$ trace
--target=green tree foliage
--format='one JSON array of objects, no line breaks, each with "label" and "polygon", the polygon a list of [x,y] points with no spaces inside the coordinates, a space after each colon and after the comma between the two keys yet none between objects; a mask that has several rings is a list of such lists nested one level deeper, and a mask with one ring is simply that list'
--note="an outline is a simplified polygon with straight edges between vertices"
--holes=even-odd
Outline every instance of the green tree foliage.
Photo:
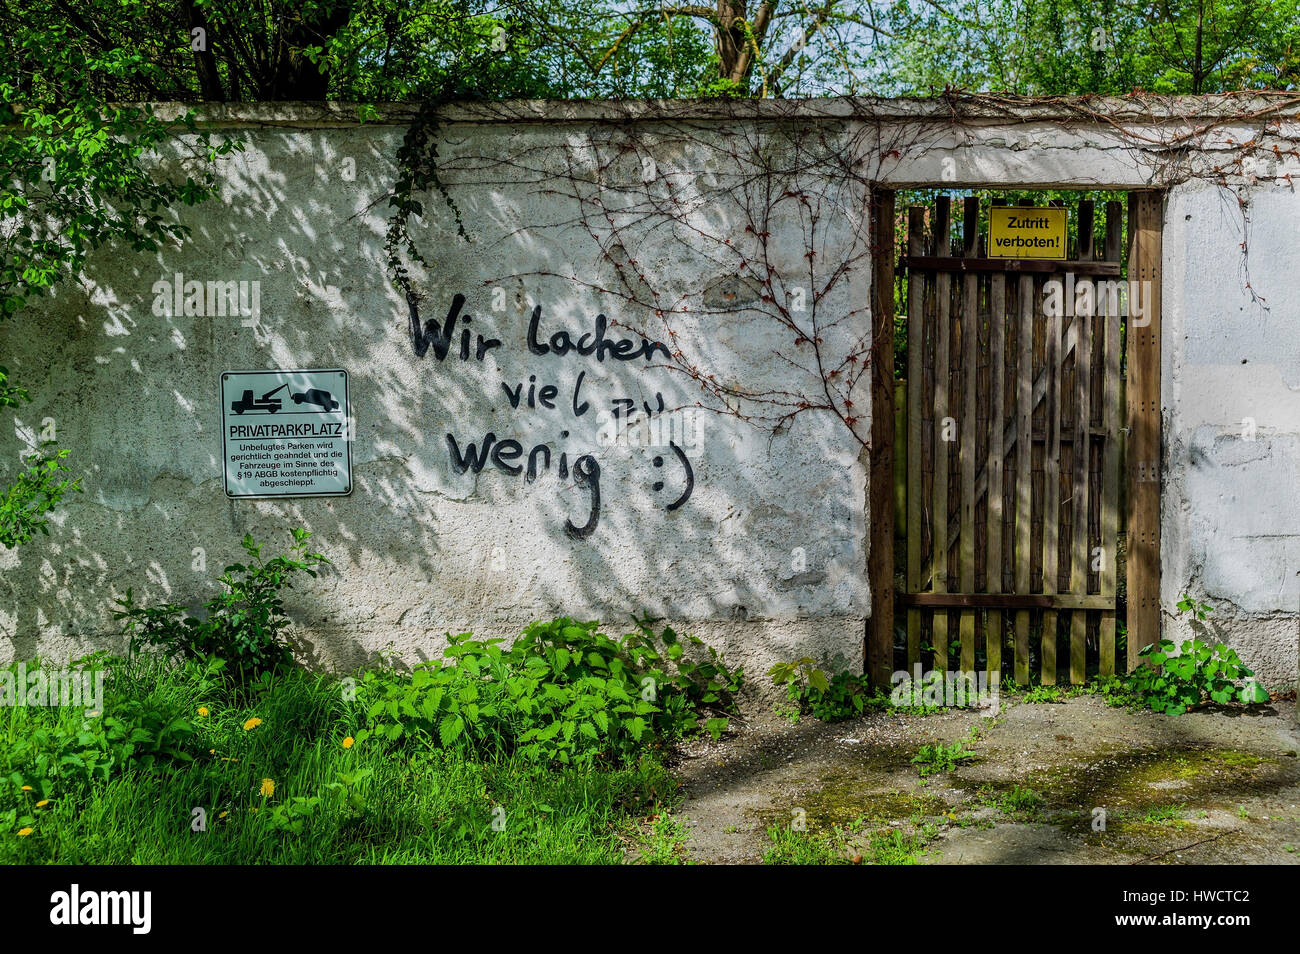
[{"label": "green tree foliage", "polygon": [[922,0],[899,0],[885,5],[878,22],[882,26],[867,58],[878,91],[885,94],[921,94],[948,86],[1031,95],[1124,94],[1135,90],[1195,94],[1244,88],[1295,88],[1300,79],[1300,20],[1293,0],[949,0],[940,4]]},{"label": "green tree foliage", "polygon": [[58,64],[83,71],[94,94],[114,101],[199,101],[338,100],[369,104],[434,96],[513,97],[674,97],[711,95],[778,96],[926,93],[947,87],[1038,95],[1203,92],[1240,88],[1294,88],[1300,75],[1300,22],[1293,0],[716,0],[711,4],[626,0],[269,0],[253,4],[232,0],[37,0],[33,5],[0,0],[0,35],[26,81],[39,85]]},{"label": "green tree foliage", "polygon": [[[234,148],[230,141],[215,143],[195,128],[192,113],[170,122],[158,118],[149,106],[109,105],[102,100],[103,87],[112,77],[129,84],[132,77],[158,74],[158,66],[144,60],[137,49],[79,47],[77,22],[52,6],[23,7],[4,6],[4,56],[0,58],[0,321],[13,319],[29,302],[49,293],[58,283],[80,273],[91,251],[107,245],[139,251],[157,251],[164,243],[183,238],[189,230],[177,223],[171,206],[199,203],[216,187],[210,161]],[[69,452],[44,439],[32,440],[9,487],[0,489],[0,546],[14,547],[45,531],[47,515],[68,491],[78,488],[64,461]],[[160,170],[151,157],[176,143],[180,130],[191,134],[187,146],[200,161],[191,173],[175,162]],[[29,393],[0,366],[0,409],[17,409],[29,401]]]}]

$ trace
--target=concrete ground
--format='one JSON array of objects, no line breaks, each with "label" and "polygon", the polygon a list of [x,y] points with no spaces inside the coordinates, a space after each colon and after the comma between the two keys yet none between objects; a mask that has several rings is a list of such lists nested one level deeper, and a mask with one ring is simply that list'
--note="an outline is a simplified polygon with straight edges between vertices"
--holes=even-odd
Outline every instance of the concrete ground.
[{"label": "concrete ground", "polygon": [[[674,766],[687,796],[674,814],[690,834],[685,847],[691,859],[708,863],[760,863],[773,844],[770,826],[806,829],[797,836],[823,846],[828,858],[880,859],[868,850],[873,838],[905,836],[905,861],[934,864],[1092,864],[1297,863],[1300,844],[1300,736],[1294,702],[1279,701],[1251,709],[1214,709],[1175,717],[1111,708],[1095,695],[1054,703],[1026,703],[1004,697],[996,718],[974,710],[946,710],[929,716],[879,712],[843,723],[825,724],[805,716],[794,726],[768,709],[753,713],[720,741],[696,742],[680,751]],[[960,742],[974,756],[954,768],[924,777],[912,759],[923,744]]]}]

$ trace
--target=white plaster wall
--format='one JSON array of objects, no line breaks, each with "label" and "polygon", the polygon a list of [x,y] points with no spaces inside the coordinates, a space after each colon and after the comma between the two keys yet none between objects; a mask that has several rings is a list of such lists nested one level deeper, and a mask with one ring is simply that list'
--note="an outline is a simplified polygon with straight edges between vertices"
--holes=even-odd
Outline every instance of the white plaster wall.
[{"label": "white plaster wall", "polygon": [[1166,209],[1164,237],[1164,333],[1165,495],[1162,548],[1162,601],[1178,639],[1190,634],[1184,620],[1174,618],[1174,605],[1185,591],[1217,606],[1208,627],[1232,643],[1269,686],[1289,686],[1296,677],[1300,598],[1300,234],[1300,195],[1285,183],[1245,189],[1245,209],[1227,188],[1189,185],[1172,190]]},{"label": "white plaster wall", "polygon": [[[222,199],[188,214],[194,240],[154,257],[110,249],[93,258],[84,283],[62,287],[39,317],[0,325],[0,354],[37,398],[0,436],[0,469],[7,472],[25,433],[53,417],[87,488],[58,512],[50,537],[0,556],[0,653],[64,655],[107,640],[109,601],[130,586],[152,598],[197,603],[246,530],[271,541],[290,523],[308,526],[338,569],[293,595],[290,606],[319,659],[348,665],[385,646],[414,657],[434,652],[445,630],[511,635],[528,619],[562,613],[616,620],[639,608],[676,618],[752,665],[807,652],[857,663],[870,602],[865,583],[866,510],[861,449],[838,421],[808,415],[774,439],[731,418],[710,418],[693,462],[698,486],[686,506],[666,513],[651,450],[600,447],[602,516],[595,535],[577,543],[563,533],[565,516],[580,520],[588,496],[550,474],[532,485],[489,469],[476,477],[451,473],[445,435],[476,441],[483,432],[595,451],[595,417],[565,428],[547,413],[509,411],[500,382],[555,383],[564,408],[578,370],[588,370],[585,396],[597,408],[614,396],[690,403],[691,387],[667,370],[528,355],[521,345],[531,301],[544,304],[546,327],[586,330],[597,311],[650,328],[655,290],[678,309],[683,346],[727,382],[805,389],[809,381],[783,361],[793,346],[772,331],[734,253],[754,243],[745,226],[769,181],[748,164],[795,147],[848,158],[858,175],[890,185],[1169,188],[1164,241],[1164,480],[1162,596],[1171,634],[1182,635],[1173,608],[1183,591],[1218,604],[1214,626],[1274,688],[1295,683],[1300,622],[1300,508],[1296,495],[1300,434],[1300,266],[1298,164],[1285,150],[1300,130],[1293,119],[1272,130],[1215,121],[1215,102],[1088,103],[1136,133],[1047,107],[1001,108],[955,122],[946,105],[833,100],[803,105],[523,104],[519,123],[500,123],[494,107],[468,107],[443,137],[443,163],[472,240],[457,239],[436,196],[418,239],[434,268],[415,274],[425,318],[442,317],[453,293],[465,293],[477,327],[507,342],[482,365],[413,357],[406,305],[389,284],[381,248],[400,125],[357,126],[337,112],[242,106],[231,113],[249,148],[226,167]],[[222,369],[339,366],[350,370],[357,425],[352,498],[230,503],[221,495],[216,387]],[[774,205],[772,263],[777,287],[822,284],[837,261],[853,263],[819,303],[847,345],[868,328],[869,275],[862,249],[865,197],[857,184],[831,188],[807,181],[824,215],[812,229],[797,200]],[[262,281],[260,320],[152,316],[152,283],[179,270],[191,278]],[[1233,172],[1235,149],[1252,136],[1265,144],[1265,160]],[[1205,130],[1171,152],[1160,143],[1201,123]],[[856,398],[863,434],[870,423],[865,390]],[[491,312],[492,289],[505,289],[506,310]],[[205,548],[209,572],[194,570],[194,547]],[[820,161],[791,163],[817,181]],[[803,254],[811,243],[820,251],[813,275]],[[1256,440],[1241,437],[1245,417],[1256,419]],[[353,182],[339,175],[347,158],[357,164]],[[1226,167],[1227,187],[1205,184]],[[666,208],[687,228],[665,226]]]},{"label": "white plaster wall", "polygon": [[[246,150],[222,167],[222,197],[185,214],[192,240],[154,256],[109,249],[93,258],[83,283],[65,285],[36,313],[0,327],[0,354],[36,398],[0,437],[6,474],[28,430],[51,418],[86,491],[59,508],[49,537],[0,555],[0,654],[62,657],[111,642],[110,602],[131,586],[139,597],[195,605],[214,591],[213,576],[235,558],[244,532],[278,548],[292,525],[306,526],[335,568],[292,592],[288,606],[314,659],[347,667],[390,647],[410,660],[435,654],[447,631],[513,637],[529,620],[561,615],[600,619],[625,633],[631,613],[645,611],[680,622],[756,674],[773,660],[807,653],[859,666],[869,600],[866,586],[865,475],[859,444],[837,418],[807,413],[775,436],[728,416],[700,414],[699,443],[685,447],[694,471],[695,492],[679,510],[665,509],[685,488],[684,470],[668,447],[602,447],[597,433],[615,398],[693,406],[699,390],[680,373],[635,362],[529,354],[524,338],[534,303],[543,305],[542,334],[590,332],[597,313],[655,332],[654,312],[626,298],[675,309],[678,345],[721,380],[757,390],[810,388],[793,336],[757,314],[758,296],[739,264],[754,238],[744,227],[753,205],[740,163],[719,163],[715,146],[737,130],[641,129],[642,155],[621,155],[618,128],[578,124],[549,126],[455,126],[444,131],[444,174],[463,213],[470,241],[457,238],[442,200],[429,195],[416,240],[433,267],[415,270],[423,319],[444,319],[454,293],[466,294],[472,329],[504,342],[482,361],[458,359],[459,334],[446,361],[413,353],[407,304],[389,282],[382,249],[401,127],[242,127]],[[223,369],[347,368],[355,419],[354,493],[343,499],[226,500],[222,490],[218,382]],[[819,286],[862,240],[866,194],[849,190],[819,197],[826,213],[814,229],[796,197],[771,206],[780,227],[767,257],[781,289]],[[179,272],[189,280],[260,280],[260,318],[153,315],[153,284]],[[446,436],[479,444],[487,432],[553,448],[552,470],[531,484],[488,465],[479,475],[453,473]],[[869,329],[869,273],[856,265],[818,300],[829,346],[847,349]],[[598,528],[582,541],[565,533],[566,518],[581,526],[590,515],[591,491],[557,475],[559,453],[599,459],[601,506]],[[501,383],[530,385],[559,387],[555,410],[511,408]],[[588,414],[575,417],[571,394],[580,371]],[[832,251],[809,274],[806,239]],[[760,150],[786,147],[748,129]],[[624,211],[604,220],[592,198]],[[869,431],[866,387],[855,402]],[[675,227],[653,210],[679,210]],[[615,235],[612,226],[659,223]]]}]

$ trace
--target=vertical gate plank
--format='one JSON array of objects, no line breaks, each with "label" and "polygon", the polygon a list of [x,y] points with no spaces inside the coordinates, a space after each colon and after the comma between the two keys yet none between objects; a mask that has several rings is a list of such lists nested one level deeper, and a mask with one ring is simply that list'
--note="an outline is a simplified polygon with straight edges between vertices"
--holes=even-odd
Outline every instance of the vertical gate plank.
[{"label": "vertical gate plank", "polygon": [[[1032,473],[1033,419],[1033,365],[1034,279],[1023,274],[1019,279],[1017,297],[1018,313],[1016,379],[1017,383],[1016,500],[1014,591],[1018,594],[1029,594],[1031,585],[1033,477]],[[1030,612],[1021,609],[1015,616],[1015,682],[1024,687],[1029,683],[1029,654]]]},{"label": "vertical gate plank", "polygon": [[872,394],[869,515],[871,531],[868,572],[872,606],[865,657],[866,671],[873,685],[882,687],[889,684],[893,663],[894,604],[894,392],[894,192],[873,189],[871,205],[872,265],[872,313],[871,382]]},{"label": "vertical gate plank", "polygon": [[1162,193],[1145,191],[1130,194],[1130,232],[1133,238],[1129,268],[1129,282],[1138,282],[1145,314],[1135,321],[1130,301],[1127,337],[1128,358],[1129,450],[1131,481],[1127,567],[1128,583],[1128,668],[1138,665],[1140,649],[1161,639],[1160,576],[1160,489],[1161,441],[1161,315]]},{"label": "vertical gate plank", "polygon": [[[999,273],[992,276],[990,286],[989,331],[990,377],[990,417],[987,471],[987,592],[1000,593],[1003,588],[1003,562],[1004,428],[1005,424],[1004,391],[1006,365],[1005,342],[1006,312],[1006,276]],[[987,618],[985,642],[987,667],[991,687],[1002,666],[1003,613],[998,609],[990,609]]]},{"label": "vertical gate plank", "polygon": [[[959,576],[961,592],[968,594],[975,590],[975,538],[974,515],[975,510],[976,440],[977,416],[976,399],[980,277],[975,274],[963,275],[961,327],[962,354],[960,379],[964,385],[961,401],[961,419],[959,435],[960,493]],[[963,222],[963,257],[975,257],[978,238],[979,202],[978,196],[967,196],[964,201]],[[975,655],[975,610],[966,609],[960,613],[961,671],[966,672],[974,671]]]},{"label": "vertical gate plank", "polygon": [[[1118,301],[1109,301],[1104,316],[1104,389],[1103,426],[1105,431],[1102,466],[1101,517],[1101,540],[1104,561],[1100,575],[1099,593],[1113,598],[1116,594],[1118,554],[1116,540],[1118,528],[1119,494],[1119,466],[1118,427],[1120,368],[1120,321]],[[1102,676],[1115,674],[1115,655],[1116,613],[1111,610],[1102,613],[1099,636],[1100,648],[1099,672]],[[1121,252],[1122,210],[1119,202],[1108,202],[1106,206],[1106,235],[1103,256],[1106,261],[1119,261]]]},{"label": "vertical gate plank", "polygon": [[[922,477],[923,359],[924,346],[923,327],[923,313],[925,273],[911,270],[908,274],[908,425],[907,518],[907,589],[909,593],[919,592],[921,586],[922,512],[923,481]],[[924,229],[926,209],[922,206],[911,206],[908,211],[908,255],[923,255],[925,247]],[[921,613],[910,606],[907,611],[907,666],[909,670],[920,661]]]},{"label": "vertical gate plank", "polygon": [[[1074,409],[1072,513],[1072,567],[1070,587],[1072,592],[1086,593],[1088,588],[1089,553],[1087,528],[1091,417],[1091,315],[1076,313],[1073,319],[1075,333],[1074,364],[1075,384]],[[1070,680],[1073,685],[1086,682],[1086,641],[1087,613],[1077,609],[1071,612],[1070,659]],[[1078,259],[1084,262],[1093,260],[1093,203],[1085,201],[1080,203],[1078,219]]]},{"label": "vertical gate plank", "polygon": [[[1043,594],[1057,594],[1059,582],[1059,518],[1061,506],[1060,468],[1061,432],[1062,323],[1060,316],[1047,315],[1046,319],[1045,368],[1047,391],[1045,398],[1047,432],[1044,453],[1044,483]],[[1057,611],[1048,609],[1043,615],[1041,682],[1053,686],[1056,682],[1057,660]]]},{"label": "vertical gate plank", "polygon": [[[934,381],[934,418],[935,422],[932,530],[933,547],[932,562],[932,588],[935,593],[947,593],[948,562],[949,476],[949,455],[944,436],[949,409],[951,318],[951,272],[938,272],[935,279],[936,317],[936,339]],[[950,198],[941,195],[936,202],[936,212],[933,226],[934,256],[950,257]],[[934,670],[941,671],[948,670],[948,611],[939,608],[933,615]]]}]

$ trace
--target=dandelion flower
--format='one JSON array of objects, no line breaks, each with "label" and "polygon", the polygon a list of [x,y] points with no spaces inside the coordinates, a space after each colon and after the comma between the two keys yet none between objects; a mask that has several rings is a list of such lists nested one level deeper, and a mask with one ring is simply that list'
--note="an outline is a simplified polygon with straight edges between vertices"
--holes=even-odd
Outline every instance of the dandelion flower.
[{"label": "dandelion flower", "polygon": [[31,835],[34,831],[34,829],[29,827],[24,827],[17,832],[18,837],[25,837]]},{"label": "dandelion flower", "polygon": [[354,744],[354,738],[348,735],[342,742],[342,746],[346,749],[350,749]]},{"label": "dandelion flower", "polygon": [[228,816],[228,811],[223,811],[219,813],[218,818],[222,819]]},{"label": "dandelion flower", "polygon": [[29,792],[33,790],[32,786],[28,785],[24,785],[20,787],[22,791]]},{"label": "dandelion flower", "polygon": [[210,710],[205,706],[200,706],[197,710],[198,715],[202,717],[206,717],[210,714]]},{"label": "dandelion flower", "polygon": [[263,778],[260,790],[260,795],[268,798],[274,796],[275,784],[273,780],[269,778]]},{"label": "dandelion flower", "polygon": [[49,799],[43,799],[35,803],[35,807],[40,808],[45,806],[49,804]]},{"label": "dandelion flower", "polygon": [[257,717],[254,717],[247,720],[243,725],[244,731],[250,731],[254,729],[262,723],[261,719]]}]

